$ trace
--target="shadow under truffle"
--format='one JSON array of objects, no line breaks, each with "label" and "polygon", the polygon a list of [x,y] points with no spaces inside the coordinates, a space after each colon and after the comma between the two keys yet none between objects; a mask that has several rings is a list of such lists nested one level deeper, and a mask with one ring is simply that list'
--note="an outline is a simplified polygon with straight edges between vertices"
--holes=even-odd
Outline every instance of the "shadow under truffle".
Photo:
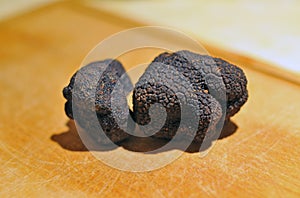
[{"label": "shadow under truffle", "polygon": [[[51,136],[51,140],[58,143],[61,147],[67,150],[72,151],[82,151],[80,152],[89,151],[106,151],[115,149],[120,146],[127,150],[135,152],[149,152],[154,153],[161,152],[173,149],[177,149],[182,150],[188,153],[193,153],[201,151],[204,151],[209,148],[212,144],[212,142],[208,142],[208,143],[201,147],[201,143],[192,142],[187,149],[183,150],[184,142],[179,142],[170,148],[170,147],[165,150],[155,151],[157,149],[161,148],[169,142],[170,140],[156,138],[150,137],[141,137],[131,136],[123,141],[118,143],[113,147],[109,146],[105,146],[89,145],[89,149],[87,149],[77,131],[75,124],[73,120],[69,120],[66,125],[69,129],[66,131],[59,134],[55,134]],[[224,125],[220,135],[218,139],[222,139],[230,136],[234,134],[238,127],[235,123],[229,120]]]}]

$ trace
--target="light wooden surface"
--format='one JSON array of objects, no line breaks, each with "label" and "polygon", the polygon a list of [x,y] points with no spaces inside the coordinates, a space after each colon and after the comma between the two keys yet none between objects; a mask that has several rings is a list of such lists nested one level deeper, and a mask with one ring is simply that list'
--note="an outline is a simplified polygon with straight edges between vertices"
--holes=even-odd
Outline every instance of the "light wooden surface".
[{"label": "light wooden surface", "polygon": [[[148,197],[179,197],[186,195],[193,197],[242,197],[300,197],[300,161],[299,157],[300,143],[300,85],[298,76],[272,67],[264,63],[234,54],[205,45],[209,52],[213,55],[221,57],[239,65],[243,68],[249,80],[250,99],[233,121],[239,127],[235,133],[218,141],[206,157],[200,159],[198,153],[185,153],[177,160],[169,165],[158,170],[144,173],[123,172],[109,167],[100,162],[89,153],[80,147],[80,142],[74,131],[67,126],[68,120],[63,111],[64,100],[61,91],[86,54],[100,41],[110,35],[124,29],[141,25],[131,21],[119,19],[107,13],[84,8],[77,4],[59,3],[23,16],[8,20],[0,25],[0,86],[1,90],[0,107],[0,160],[1,164],[0,197],[46,197],[70,196],[74,197],[93,196],[114,197],[119,196],[136,197],[141,196]],[[261,68],[271,68],[266,70]]]}]

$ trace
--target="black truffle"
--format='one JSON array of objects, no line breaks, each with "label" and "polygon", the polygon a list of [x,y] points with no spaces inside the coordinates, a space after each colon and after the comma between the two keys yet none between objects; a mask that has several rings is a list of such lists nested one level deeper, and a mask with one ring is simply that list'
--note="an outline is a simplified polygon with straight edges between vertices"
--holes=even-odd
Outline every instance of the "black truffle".
[{"label": "black truffle", "polygon": [[[241,106],[247,101],[248,95],[246,87],[247,83],[246,77],[241,69],[221,59],[186,51],[180,51],[175,53],[163,53],[156,57],[139,80],[134,89],[133,96],[133,102],[134,116],[138,124],[143,125],[147,125],[153,119],[162,120],[161,116],[157,113],[150,117],[149,112],[151,104],[159,103],[164,107],[167,113],[165,125],[152,136],[170,139],[175,135],[180,124],[182,117],[187,118],[192,117],[200,119],[197,132],[194,141],[201,142],[206,135],[214,136],[213,132],[215,128],[222,116],[227,120],[240,110]],[[177,94],[185,96],[189,95],[194,100],[179,103]],[[187,125],[182,127],[181,133],[188,135],[191,130],[188,121]],[[190,83],[192,90],[188,90],[181,83],[185,81]],[[189,110],[187,115],[183,115],[181,111],[182,105],[188,105],[184,107]],[[186,79],[181,79],[183,75]],[[151,126],[156,125],[151,122]],[[222,107],[223,103],[225,107]]]},{"label": "black truffle", "polygon": [[[222,115],[222,111],[219,102],[201,87],[197,82],[203,80],[198,76],[199,71],[191,67],[190,62],[182,56],[175,54],[163,53],[156,58],[148,67],[135,86],[133,93],[133,111],[136,122],[141,125],[147,125],[151,122],[150,127],[159,130],[152,136],[169,139],[174,137],[176,133],[180,133],[181,139],[189,139],[200,142],[204,139],[205,135],[213,136],[213,132]],[[160,104],[160,107],[152,112],[152,117],[149,112],[151,106],[156,103]],[[161,128],[156,124],[165,119],[164,125]],[[165,108],[166,116],[161,113]],[[148,133],[147,130],[143,132]]]},{"label": "black truffle", "polygon": [[[92,63],[82,68],[73,75],[68,86],[63,89],[63,94],[67,101],[65,104],[65,111],[67,116],[72,119],[75,119],[76,122],[83,130],[86,136],[87,135],[97,143],[108,143],[111,141],[118,142],[130,136],[122,129],[134,130],[128,124],[127,120],[130,115],[128,106],[127,104],[126,95],[131,89],[132,85],[129,78],[125,73],[125,71],[121,63],[115,60],[106,60]],[[112,105],[117,105],[113,113]],[[100,125],[105,135],[99,131]],[[118,97],[112,97],[113,90],[116,93],[113,93]],[[120,87],[115,89],[117,82]]]},{"label": "black truffle", "polygon": [[[206,81],[208,73],[213,74],[217,76],[221,76],[225,87],[226,93],[226,101],[227,105],[226,114],[226,119],[228,119],[238,112],[243,105],[244,105],[248,98],[247,84],[247,80],[245,75],[242,69],[226,61],[219,58],[215,58],[207,55],[203,55],[197,54],[189,51],[184,50],[176,53],[183,56],[187,59],[192,63],[192,68],[200,68],[199,73],[200,71],[200,79],[201,87],[207,87],[208,82]],[[219,93],[222,89],[218,89]],[[212,83],[214,84],[217,82],[215,81]],[[208,92],[212,91],[208,89]],[[208,71],[210,72],[205,72],[205,70]],[[213,87],[214,85],[210,86]]]},{"label": "black truffle", "polygon": [[227,120],[238,112],[243,105],[245,104],[248,99],[247,82],[246,76],[245,75],[242,69],[219,58],[214,58],[214,60],[217,66],[220,70],[222,77],[224,83],[226,88],[226,93],[227,105],[226,118]]}]

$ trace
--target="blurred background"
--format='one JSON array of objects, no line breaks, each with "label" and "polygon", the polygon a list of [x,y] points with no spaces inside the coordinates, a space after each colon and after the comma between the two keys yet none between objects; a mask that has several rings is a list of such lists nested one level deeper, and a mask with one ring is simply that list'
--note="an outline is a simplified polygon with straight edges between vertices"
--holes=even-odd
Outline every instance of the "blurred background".
[{"label": "blurred background", "polygon": [[[300,1],[294,0],[257,0],[253,1],[233,0],[217,0],[213,1],[207,0],[152,0],[83,0],[82,2],[89,6],[100,9],[104,9],[124,17],[133,19],[151,25],[162,25],[172,27],[187,32],[205,42],[220,47],[252,57],[262,59],[289,70],[300,73],[300,61],[299,57],[300,45]],[[53,0],[0,0],[0,22],[6,19],[54,2]]]}]

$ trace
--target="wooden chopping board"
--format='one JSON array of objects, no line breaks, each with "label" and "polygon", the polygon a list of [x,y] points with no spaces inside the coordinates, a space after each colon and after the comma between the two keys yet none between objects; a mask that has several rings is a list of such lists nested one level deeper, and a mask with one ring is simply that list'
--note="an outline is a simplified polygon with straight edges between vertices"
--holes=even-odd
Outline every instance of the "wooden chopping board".
[{"label": "wooden chopping board", "polygon": [[[74,129],[74,124],[68,120],[63,111],[64,100],[61,91],[88,52],[99,42],[110,35],[125,29],[144,25],[128,20],[119,18],[106,12],[87,8],[77,3],[64,2],[54,4],[25,15],[8,20],[0,24],[0,85],[1,89],[0,108],[0,160],[1,164],[0,197],[59,197],[64,196],[81,197],[85,196],[98,197],[115,197],[119,196],[132,197],[181,197],[185,195],[192,197],[300,197],[300,161],[299,157],[300,143],[300,83],[298,75],[281,70],[262,62],[205,45],[210,54],[223,58],[242,67],[248,77],[250,98],[244,107],[233,119],[238,128],[234,133],[225,138],[218,140],[216,144],[205,157],[200,158],[198,153],[185,152],[181,157],[169,165],[155,171],[136,173],[121,171],[110,167],[100,162],[90,153],[85,151]],[[119,149],[128,152],[125,145]]]}]

